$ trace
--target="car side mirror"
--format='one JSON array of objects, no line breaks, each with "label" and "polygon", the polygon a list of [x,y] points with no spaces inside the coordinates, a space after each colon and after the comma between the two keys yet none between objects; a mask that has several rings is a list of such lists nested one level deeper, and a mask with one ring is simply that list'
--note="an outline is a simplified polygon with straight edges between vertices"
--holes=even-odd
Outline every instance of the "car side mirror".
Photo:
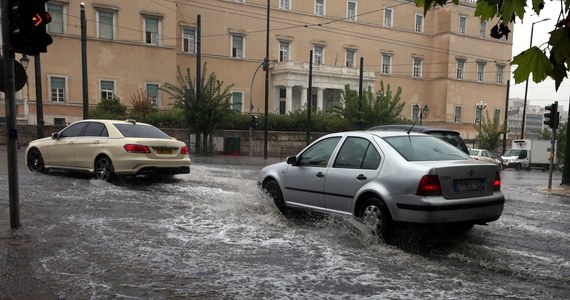
[{"label": "car side mirror", "polygon": [[59,133],[57,132],[53,133],[52,132],[51,138],[55,140],[57,140],[59,137]]},{"label": "car side mirror", "polygon": [[287,164],[296,165],[297,161],[297,157],[295,156],[289,156],[288,158],[287,156],[286,162]]}]

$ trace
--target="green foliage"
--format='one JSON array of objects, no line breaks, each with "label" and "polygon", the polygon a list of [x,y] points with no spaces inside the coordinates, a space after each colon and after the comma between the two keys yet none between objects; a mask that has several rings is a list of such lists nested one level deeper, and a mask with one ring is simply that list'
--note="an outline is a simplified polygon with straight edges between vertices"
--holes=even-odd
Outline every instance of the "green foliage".
[{"label": "green foliage", "polygon": [[[556,132],[557,148],[557,157],[559,162],[562,163],[565,157],[565,151],[567,143],[567,136],[566,138],[567,133],[568,123],[564,122],[565,123],[560,123],[558,128]],[[552,140],[552,129],[544,128],[539,138],[541,140]]]},{"label": "green foliage", "polygon": [[506,133],[506,128],[498,123],[496,119],[491,120],[489,116],[489,112],[485,110],[485,116],[482,120],[481,126],[475,124],[474,127],[478,132],[479,148],[488,150],[493,151],[498,148],[502,145],[501,136]]},{"label": "green foliage", "polygon": [[119,98],[114,97],[111,99],[102,99],[95,108],[89,111],[89,117],[92,119],[112,119],[119,120],[126,119],[127,109],[126,105],[122,104]]},{"label": "green foliage", "polygon": [[149,114],[158,110],[152,105],[151,100],[148,96],[146,91],[139,89],[135,93],[131,95],[131,102],[132,106],[131,113],[133,115],[140,116],[135,120],[140,120],[142,122],[146,122],[146,118],[148,114]]},{"label": "green foliage", "polygon": [[[543,0],[531,0],[531,8],[537,16],[547,5],[558,6],[560,11],[558,22],[550,33],[551,35],[547,45],[542,49],[532,47],[515,56],[511,64],[517,66],[514,76],[516,84],[526,81],[532,72],[534,82],[541,82],[550,76],[555,82],[555,89],[558,90],[563,80],[567,78],[570,59],[570,16],[568,12],[570,8],[570,1],[555,2],[547,3]],[[488,21],[493,18],[499,18],[498,23],[491,30],[491,36],[497,38],[508,37],[509,30],[507,26],[512,24],[519,19],[522,23],[527,5],[527,0],[478,0],[476,4],[475,16],[481,17],[481,21]],[[424,14],[438,5],[443,7],[450,1],[446,0],[414,0],[416,6],[424,8]],[[458,4],[459,0],[453,0],[453,4]]]},{"label": "green foliage", "polygon": [[202,152],[201,149],[213,149],[211,136],[215,129],[219,129],[225,118],[232,113],[230,107],[230,102],[231,95],[230,90],[234,84],[224,87],[224,82],[217,79],[216,73],[211,73],[208,77],[206,64],[204,64],[202,71],[202,77],[199,83],[200,89],[200,98],[196,98],[195,82],[190,74],[190,70],[188,67],[184,75],[178,66],[177,84],[172,84],[167,82],[160,88],[170,95],[170,98],[175,100],[175,108],[179,109],[183,112],[185,123],[188,129],[196,133],[197,145],[197,152]]},{"label": "green foliage", "polygon": [[394,95],[389,84],[385,89],[383,81],[380,81],[380,89],[377,93],[372,92],[370,86],[363,94],[362,100],[358,95],[357,91],[350,89],[350,85],[346,85],[342,95],[344,100],[339,106],[334,107],[331,111],[336,113],[348,121],[352,129],[363,129],[378,125],[398,123],[403,121],[400,115],[406,102],[400,102],[402,90],[400,86]]}]

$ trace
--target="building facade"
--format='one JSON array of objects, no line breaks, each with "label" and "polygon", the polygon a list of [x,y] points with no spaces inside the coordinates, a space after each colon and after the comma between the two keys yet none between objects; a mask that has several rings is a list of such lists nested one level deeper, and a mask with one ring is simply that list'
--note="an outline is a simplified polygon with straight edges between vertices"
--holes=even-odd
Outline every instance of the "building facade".
[{"label": "building facade", "polygon": [[[417,111],[427,105],[430,111],[423,115],[423,124],[459,130],[465,139],[475,139],[475,126],[486,111],[503,122],[512,47],[511,39],[495,40],[488,34],[497,21],[482,22],[474,15],[476,0],[461,0],[460,4],[431,9],[424,17],[423,9],[406,0],[196,0],[174,1],[132,0],[115,1],[111,0],[53,0],[46,3],[53,20],[47,27],[54,40],[47,53],[41,54],[41,78],[34,78],[34,62],[27,69],[29,84],[17,93],[19,123],[35,124],[36,118],[36,80],[40,80],[44,119],[47,124],[69,123],[82,118],[83,92],[87,87],[89,105],[94,106],[103,98],[117,97],[129,107],[132,94],[145,90],[158,110],[170,110],[173,102],[160,88],[165,82],[177,83],[178,69],[195,74],[198,49],[202,64],[206,64],[208,74],[214,72],[226,85],[233,84],[231,105],[234,110],[245,113],[263,113],[265,109],[264,71],[261,66],[269,48],[269,73],[268,112],[282,114],[306,108],[309,101],[316,109],[324,110],[340,103],[345,85],[358,90],[360,77],[364,88],[378,90],[381,82],[395,90],[400,86],[403,90],[401,97],[406,104],[402,116],[409,119],[418,119]],[[87,86],[82,86],[81,30],[80,17],[81,1],[84,5],[87,24]],[[270,2],[269,31],[267,40],[267,2]],[[484,110],[476,107],[482,100],[485,104]],[[309,73],[313,74],[309,91]]]}]

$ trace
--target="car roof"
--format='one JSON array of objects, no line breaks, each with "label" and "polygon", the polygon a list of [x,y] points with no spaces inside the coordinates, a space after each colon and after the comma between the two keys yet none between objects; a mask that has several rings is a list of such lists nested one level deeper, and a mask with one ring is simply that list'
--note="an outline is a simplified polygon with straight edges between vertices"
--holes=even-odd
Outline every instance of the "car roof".
[{"label": "car roof", "polygon": [[101,119],[100,119],[86,119],[75,122],[75,123],[88,122],[99,122],[109,124],[135,124],[148,125],[150,124],[140,122],[136,122],[136,121],[132,119],[122,120]]},{"label": "car roof", "polygon": [[375,130],[384,131],[388,130],[397,131],[407,131],[411,129],[412,132],[430,133],[431,132],[443,132],[460,135],[460,133],[456,131],[449,129],[439,128],[433,127],[421,126],[409,124],[390,124],[388,125],[381,125],[372,127],[367,130],[377,131]]}]

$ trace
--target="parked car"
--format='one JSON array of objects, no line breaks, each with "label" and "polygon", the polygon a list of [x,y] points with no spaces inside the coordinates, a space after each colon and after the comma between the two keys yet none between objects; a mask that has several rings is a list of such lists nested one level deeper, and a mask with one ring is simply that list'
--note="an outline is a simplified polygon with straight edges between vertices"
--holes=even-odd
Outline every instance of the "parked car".
[{"label": "parked car", "polygon": [[116,176],[127,176],[157,174],[174,174],[189,173],[191,162],[188,148],[184,143],[173,138],[154,126],[132,120],[121,121],[113,120],[83,120],[74,123],[48,137],[30,142],[26,150],[26,164],[32,172],[46,172],[51,169],[62,169],[66,170],[93,173],[96,178],[109,181]]},{"label": "parked car", "polygon": [[391,124],[387,125],[382,125],[373,127],[368,130],[376,130],[391,131],[395,130],[400,131],[420,132],[438,137],[453,145],[465,153],[469,154],[468,148],[464,141],[461,137],[459,132],[453,130],[447,129],[413,125],[407,124]]},{"label": "parked car", "polygon": [[505,200],[500,190],[501,180],[497,168],[490,164],[472,159],[459,149],[436,137],[414,132],[392,131],[360,131],[329,134],[315,141],[295,156],[288,157],[285,162],[277,163],[263,168],[257,182],[272,198],[277,208],[286,215],[290,209],[312,210],[320,212],[352,216],[361,220],[369,229],[385,238],[390,237],[397,222],[430,223],[450,223],[467,229],[476,224],[485,224],[501,217]]},{"label": "parked car", "polygon": [[475,159],[491,163],[495,165],[502,171],[503,167],[501,160],[497,159],[495,155],[493,155],[490,151],[483,149],[470,149],[469,152],[470,156]]}]

